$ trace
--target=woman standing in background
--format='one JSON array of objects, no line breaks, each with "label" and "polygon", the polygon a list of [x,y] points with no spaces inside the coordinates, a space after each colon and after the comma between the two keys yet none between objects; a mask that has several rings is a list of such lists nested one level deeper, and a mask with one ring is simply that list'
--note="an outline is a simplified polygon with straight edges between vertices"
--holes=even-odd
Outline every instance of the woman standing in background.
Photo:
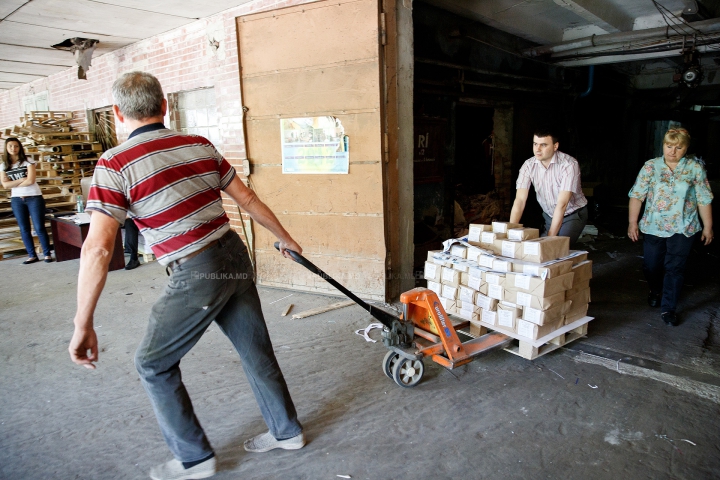
[{"label": "woman standing in background", "polygon": [[[661,306],[661,317],[666,324],[674,326],[679,324],[676,312],[677,300],[683,283],[685,266],[697,234],[701,232],[701,241],[707,246],[713,239],[711,202],[713,198],[703,162],[693,156],[685,156],[690,142],[690,135],[685,128],[672,128],[666,132],[663,143],[663,156],[647,161],[642,168],[629,195],[629,219],[628,236],[634,242],[638,240],[638,229],[644,233],[644,272],[650,287],[648,302],[651,307]],[[647,199],[645,211],[639,225],[638,218],[642,204]]]},{"label": "woman standing in background", "polygon": [[30,218],[31,218],[41,244],[44,254],[44,260],[47,264],[52,261],[49,238],[45,226],[45,203],[40,189],[35,180],[35,167],[34,162],[26,157],[22,144],[17,138],[11,137],[5,140],[3,155],[0,164],[0,180],[3,187],[11,189],[11,206],[20,229],[21,236],[29,257],[23,264],[29,264],[38,262],[31,230]]}]

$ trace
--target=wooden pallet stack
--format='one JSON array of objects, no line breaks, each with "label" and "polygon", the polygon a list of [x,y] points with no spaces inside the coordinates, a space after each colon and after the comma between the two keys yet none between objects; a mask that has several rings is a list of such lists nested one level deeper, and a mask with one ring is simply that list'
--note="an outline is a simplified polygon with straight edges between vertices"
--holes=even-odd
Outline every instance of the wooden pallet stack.
[{"label": "wooden pallet stack", "polygon": [[[93,133],[71,131],[70,122],[73,117],[73,112],[50,111],[26,113],[20,120],[20,124],[0,130],[2,138],[15,137],[20,140],[28,157],[36,161],[36,179],[45,200],[48,213],[63,211],[74,210],[76,205],[76,195],[81,194],[80,180],[84,177],[92,176],[97,161],[102,153],[102,147]],[[9,190],[0,190],[0,259],[16,255],[21,255],[24,249],[17,224],[11,210]],[[36,251],[40,252],[39,240],[34,236]]]},{"label": "wooden pallet stack", "polygon": [[481,335],[490,329],[512,337],[515,341],[506,350],[531,360],[562,346],[587,334],[587,324],[592,318],[587,316],[590,293],[589,281],[592,276],[592,262],[587,259],[587,252],[570,252],[568,237],[539,237],[539,231],[504,222],[493,222],[493,225],[471,225],[467,241],[456,243],[446,252],[429,252],[425,270],[428,288],[436,292],[447,313],[470,321],[473,326],[471,333]]}]

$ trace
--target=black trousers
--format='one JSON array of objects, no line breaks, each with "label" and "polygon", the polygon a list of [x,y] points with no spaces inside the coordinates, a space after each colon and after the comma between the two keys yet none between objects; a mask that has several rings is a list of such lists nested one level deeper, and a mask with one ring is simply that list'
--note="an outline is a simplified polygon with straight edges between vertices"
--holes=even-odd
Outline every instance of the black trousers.
[{"label": "black trousers", "polygon": [[126,219],[124,224],[125,232],[125,240],[124,249],[130,251],[131,260],[138,260],[138,242],[139,230],[133,220],[128,218]]},{"label": "black trousers", "polygon": [[661,312],[675,312],[680,291],[683,285],[686,263],[697,234],[690,237],[680,234],[675,234],[670,237],[660,237],[644,233],[644,259],[643,270],[650,287],[651,293],[662,293]]}]

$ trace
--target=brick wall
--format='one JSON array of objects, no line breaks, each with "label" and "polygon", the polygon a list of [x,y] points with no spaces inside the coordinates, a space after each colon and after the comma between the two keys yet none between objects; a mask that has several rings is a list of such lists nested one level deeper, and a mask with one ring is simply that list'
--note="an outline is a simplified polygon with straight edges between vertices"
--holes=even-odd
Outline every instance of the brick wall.
[{"label": "brick wall", "polygon": [[[85,81],[77,79],[77,66],[11,90],[0,92],[0,128],[16,125],[22,113],[22,97],[47,90],[50,110],[73,111],[75,115],[72,125],[75,130],[87,130],[86,111],[112,105],[111,85],[120,74],[135,70],[142,70],[153,74],[159,79],[166,94],[205,87],[215,87],[222,140],[222,152],[227,160],[242,172],[241,162],[245,157],[245,146],[242,120],[235,18],[239,16],[257,12],[306,3],[308,0],[256,0],[176,29],[141,41],[93,59]],[[235,204],[224,199],[232,224],[241,234],[241,225]],[[129,133],[122,124],[117,123],[117,135],[120,142],[126,139]],[[219,41],[220,46],[216,51],[209,46],[212,39]]]}]

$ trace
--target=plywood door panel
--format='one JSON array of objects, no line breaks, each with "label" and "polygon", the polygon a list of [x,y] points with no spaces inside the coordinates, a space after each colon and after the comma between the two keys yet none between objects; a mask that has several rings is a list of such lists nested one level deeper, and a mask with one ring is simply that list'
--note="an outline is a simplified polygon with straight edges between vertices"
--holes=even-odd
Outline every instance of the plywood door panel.
[{"label": "plywood door panel", "polygon": [[[384,299],[386,292],[386,245],[384,221],[382,127],[380,72],[379,20],[377,0],[341,0],[332,2],[324,1],[237,18],[242,101],[247,110],[245,118],[247,153],[252,165],[251,184],[262,200],[271,207],[285,227],[304,249],[304,255],[357,294],[367,298]],[[280,118],[335,116],[340,119],[350,140],[350,166],[348,175],[283,175],[281,169]],[[272,245],[276,239],[267,231],[258,226],[255,231],[258,284],[329,293],[335,290],[326,282],[277,254]]]}]

